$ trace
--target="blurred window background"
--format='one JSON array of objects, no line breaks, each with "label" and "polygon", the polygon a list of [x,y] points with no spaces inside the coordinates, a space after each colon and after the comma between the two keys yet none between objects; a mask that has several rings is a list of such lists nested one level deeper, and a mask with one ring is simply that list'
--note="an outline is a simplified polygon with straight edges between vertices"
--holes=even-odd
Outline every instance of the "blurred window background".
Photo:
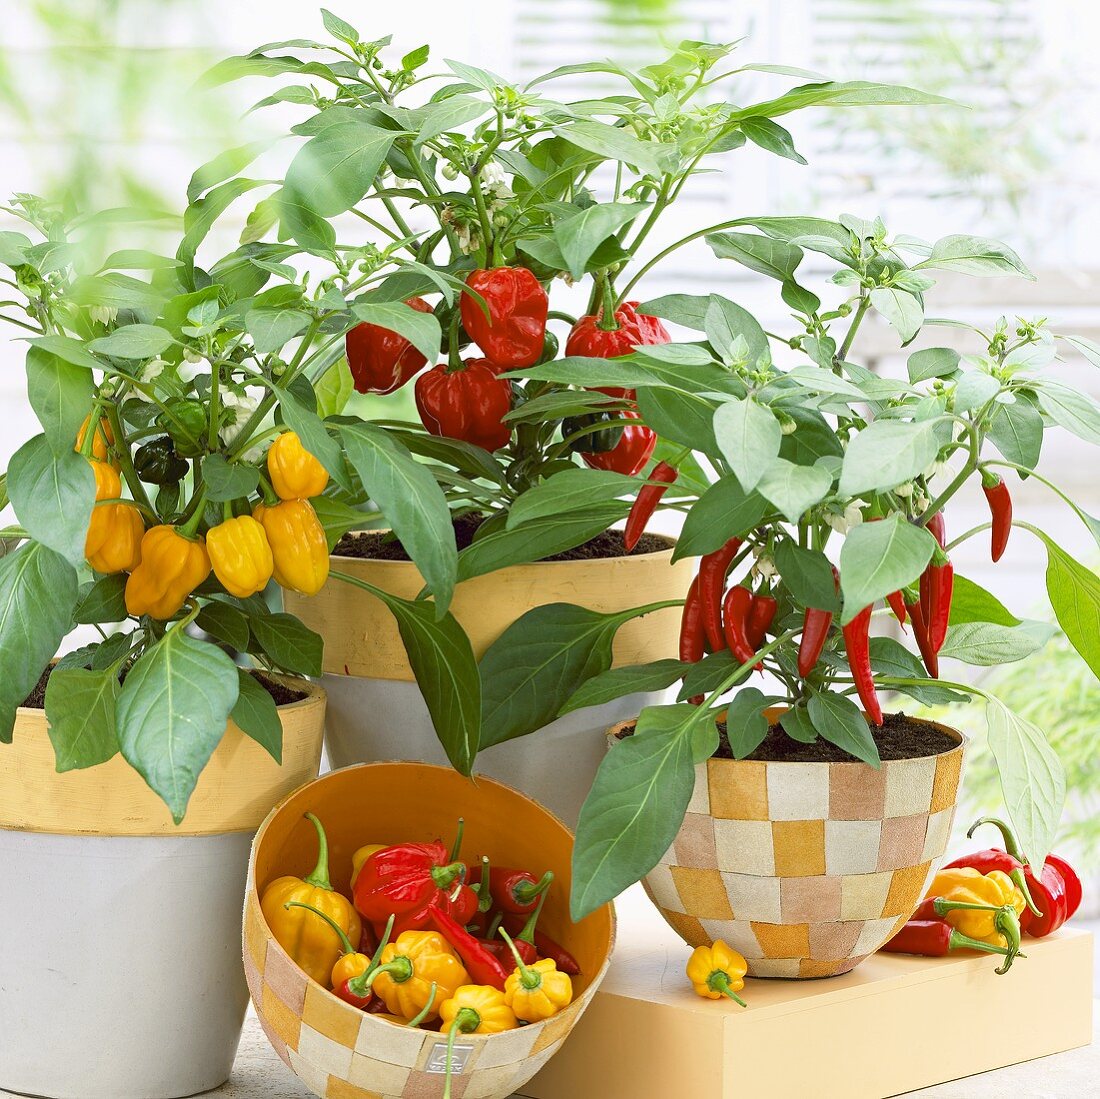
[{"label": "blurred window background", "polygon": [[[871,79],[909,84],[960,100],[966,108],[836,109],[802,113],[789,120],[806,168],[749,147],[726,156],[722,172],[699,176],[651,244],[654,251],[699,226],[747,214],[882,215],[891,231],[932,238],[956,231],[1003,238],[1018,250],[1040,279],[967,281],[946,276],[929,297],[930,316],[940,310],[987,327],[1001,314],[1049,317],[1051,327],[1100,341],[1100,78],[1095,58],[1100,38],[1100,6],[1093,0],[601,0],[477,0],[457,8],[450,0],[381,5],[371,0],[331,0],[331,7],[372,37],[392,33],[405,51],[428,41],[435,56],[464,58],[520,81],[575,61],[610,55],[628,66],[648,64],[681,39],[743,40],[739,59],[800,67],[833,79]],[[224,148],[283,132],[299,117],[291,105],[245,113],[272,86],[253,79],[199,94],[192,84],[215,60],[268,42],[322,34],[315,4],[299,0],[3,0],[0,33],[0,192],[66,193],[82,212],[134,206],[179,216],[190,171]],[[1100,689],[1076,656],[1056,639],[1045,653],[996,675],[996,686],[1010,704],[1047,730],[1067,765],[1072,793],[1067,830],[1100,863],[1100,770],[1094,763]],[[752,310],[770,331],[790,328],[775,283],[715,257],[702,245],[685,249],[647,279],[641,295],[719,290]],[[1045,616],[1042,547],[1021,531],[995,572],[978,538],[959,551],[956,565],[1025,616]],[[21,345],[8,327],[0,340],[1,464],[36,429],[25,396]],[[1059,431],[1050,435],[1041,470],[1100,514],[1100,474],[1076,438]],[[1097,562],[1096,546],[1077,520],[1040,484],[1014,485],[1018,514],[1028,513],[1082,561]],[[883,372],[902,369],[905,357],[892,330],[866,324],[856,357]],[[734,93],[740,103],[770,97],[801,79],[749,72]],[[1060,367],[1067,381],[1100,396],[1100,372],[1081,358]],[[546,92],[564,100],[607,85],[594,74],[548,84]],[[981,497],[961,501],[948,520],[956,534],[986,519]],[[247,196],[221,221],[217,243],[231,247],[251,208]],[[997,796],[979,751],[971,771],[971,796],[996,806]],[[173,250],[171,237],[121,224],[110,231],[129,235],[124,243]],[[253,170],[278,177],[291,149],[284,139]],[[978,711],[952,722],[984,728]]]}]

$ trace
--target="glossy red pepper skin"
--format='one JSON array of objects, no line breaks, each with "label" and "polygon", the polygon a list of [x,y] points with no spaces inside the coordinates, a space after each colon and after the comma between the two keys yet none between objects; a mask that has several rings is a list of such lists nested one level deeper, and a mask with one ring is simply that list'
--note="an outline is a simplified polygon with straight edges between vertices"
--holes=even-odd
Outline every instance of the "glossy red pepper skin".
[{"label": "glossy red pepper skin", "polygon": [[[600,328],[603,311],[581,317],[574,325],[567,340],[565,352],[567,356],[576,356],[608,359],[630,354],[636,346],[670,343],[671,336],[658,318],[637,313],[638,302],[625,302],[616,309],[615,317],[618,327],[613,329]],[[620,387],[596,387],[599,391],[611,396],[632,400],[635,394],[633,390]]]},{"label": "glossy red pepper skin", "polygon": [[[758,650],[764,643],[767,630],[771,627],[777,610],[777,601],[769,595],[754,594],[747,618],[746,629],[748,639],[754,650]],[[758,668],[763,666],[758,664]]]},{"label": "glossy red pepper skin", "polygon": [[[491,941],[493,940],[478,939],[477,941],[504,966],[514,968],[514,958],[508,944],[501,940]],[[530,943],[513,940],[517,951],[525,965],[533,965],[538,959],[538,950]]]},{"label": "glossy red pepper skin", "polygon": [[464,926],[443,911],[433,908],[429,915],[429,927],[442,935],[462,961],[474,984],[484,984],[502,990],[512,969],[505,967],[485,945],[467,931]]},{"label": "glossy red pepper skin", "polygon": [[[833,613],[819,608],[806,608],[803,621],[803,625],[798,654],[798,665],[799,674],[803,679],[807,678],[817,665],[826,643],[833,619]],[[840,578],[837,568],[832,566],[835,590],[839,592]]]},{"label": "glossy red pepper skin", "polygon": [[926,625],[929,644],[934,652],[938,654],[944,642],[949,623],[952,597],[954,572],[952,563],[941,550],[938,550],[927,570],[929,595],[928,600],[929,607]]},{"label": "glossy red pepper skin", "polygon": [[[926,630],[931,620],[931,575],[929,566],[925,570],[920,579],[920,600]],[[946,545],[946,533],[945,520],[942,512],[937,512],[927,521],[926,528],[933,536],[942,551]]]},{"label": "glossy red pepper skin", "polygon": [[889,594],[886,598],[891,609],[900,625],[904,627],[907,620],[907,612],[903,596],[900,591],[896,591]]},{"label": "glossy red pepper skin", "polygon": [[1079,876],[1066,860],[1054,854],[1047,855],[1046,863],[1056,869],[1062,875],[1066,889],[1067,911],[1067,919],[1072,917],[1077,911],[1080,906],[1083,896],[1083,887]]},{"label": "glossy red pepper skin", "polygon": [[971,949],[1003,955],[1007,954],[1006,950],[972,939],[960,933],[941,919],[914,919],[907,922],[896,935],[881,948],[884,952],[903,953],[931,957],[944,957],[956,949]]},{"label": "glossy red pepper skin", "polygon": [[[540,930],[534,930],[533,939],[540,958],[553,960],[559,970],[573,976],[581,974],[581,968],[575,957],[561,945]],[[504,926],[510,935],[522,936],[524,925],[522,918],[513,916],[504,918]]]},{"label": "glossy red pepper skin", "polygon": [[679,658],[682,662],[696,663],[703,658],[705,637],[702,620],[703,614],[699,591],[699,577],[695,576],[690,585],[682,613],[679,641]]},{"label": "glossy red pepper skin", "polygon": [[872,606],[868,606],[858,613],[842,630],[849,664],[860,700],[873,725],[880,726],[884,723],[881,706],[875,688],[869,653],[869,629],[872,613]]},{"label": "glossy red pepper skin", "polygon": [[727,648],[723,627],[722,605],[726,578],[732,563],[744,541],[739,538],[731,538],[719,549],[703,556],[700,562],[698,576],[703,627],[707,643],[713,652]]},{"label": "glossy red pepper skin", "polygon": [[385,925],[391,915],[395,917],[394,933],[424,927],[431,910],[437,907],[459,919],[471,919],[477,906],[477,897],[463,882],[466,868],[463,863],[450,861],[448,848],[440,843],[416,844],[397,844],[373,852],[364,863],[355,881],[354,902],[358,912],[377,927]]},{"label": "glossy red pepper skin", "polygon": [[939,679],[938,655],[930,646],[927,630],[925,624],[920,599],[912,601],[906,601],[905,605],[911,622],[914,635],[926,669],[930,677],[935,679]]},{"label": "glossy red pepper skin", "polygon": [[[374,324],[362,323],[351,329],[345,337],[346,353],[355,388],[360,393],[389,394],[403,386],[426,365],[427,360],[406,338],[393,331]],[[406,305],[422,313],[432,313],[431,306],[418,296],[405,301]]]},{"label": "glossy red pepper skin", "polygon": [[349,978],[333,989],[333,993],[341,1000],[360,1010],[369,1011],[375,998],[373,992],[369,991],[365,996],[358,995],[350,987],[352,982],[356,978]]},{"label": "glossy red pepper skin", "polygon": [[755,648],[750,642],[748,632],[748,616],[752,607],[753,597],[751,591],[739,584],[731,587],[727,592],[723,601],[723,625],[725,640],[730,651],[738,662],[743,665],[752,662],[755,658]]},{"label": "glossy red pepper skin", "polygon": [[508,914],[530,915],[538,907],[540,898],[553,882],[553,873],[548,873],[540,880],[526,870],[492,867],[489,876],[489,888],[494,908]]},{"label": "glossy red pepper skin", "polygon": [[983,490],[990,509],[992,523],[991,538],[991,558],[993,562],[999,561],[1005,551],[1011,531],[1013,510],[1011,496],[1008,487],[1002,478],[997,475],[991,484],[986,484],[983,478]]},{"label": "glossy red pepper skin", "polygon": [[[629,476],[635,476],[643,469],[654,451],[657,441],[656,433],[640,422],[622,426],[619,440],[611,450],[599,453],[581,453],[582,459],[589,467],[617,472]],[[616,414],[625,420],[640,421],[640,417],[636,412],[625,410]]]},{"label": "glossy red pepper skin", "polygon": [[651,472],[646,484],[640,489],[628,515],[624,532],[624,545],[628,553],[636,547],[645,531],[649,521],[669,486],[677,480],[678,472],[676,468],[664,462],[659,462]]},{"label": "glossy red pepper skin", "polygon": [[462,440],[492,452],[507,445],[512,435],[510,426],[503,422],[503,418],[512,408],[512,384],[497,375],[486,359],[465,360],[462,368],[450,370],[446,364],[440,364],[418,377],[415,386],[415,401],[422,423],[434,435]]},{"label": "glossy red pepper skin", "polygon": [[467,294],[461,295],[460,310],[463,327],[482,351],[498,368],[513,369],[533,366],[543,353],[549,302],[548,295],[533,273],[523,267],[505,267],[475,270],[466,279],[467,285],[483,297],[490,313],[488,319],[475,298]]}]

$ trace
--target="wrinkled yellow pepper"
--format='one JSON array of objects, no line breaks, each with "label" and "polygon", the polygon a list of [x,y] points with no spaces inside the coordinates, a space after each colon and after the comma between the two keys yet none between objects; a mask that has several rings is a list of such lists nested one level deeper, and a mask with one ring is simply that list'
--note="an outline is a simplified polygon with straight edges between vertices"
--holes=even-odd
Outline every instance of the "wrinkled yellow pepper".
[{"label": "wrinkled yellow pepper", "polygon": [[[416,1017],[430,1004],[437,1005],[451,998],[459,987],[469,981],[469,976],[462,963],[442,936],[432,931],[406,931],[381,951],[381,964],[367,983],[385,1004],[389,1012],[407,1020]],[[438,1006],[430,1007],[426,1018],[434,1017],[439,1011]]]},{"label": "wrinkled yellow pepper", "polygon": [[170,525],[160,525],[150,529],[143,536],[140,549],[141,561],[130,575],[126,585],[125,598],[128,613],[135,616],[148,614],[157,619],[168,619],[178,612],[192,591],[206,579],[211,570],[210,560],[202,537],[187,538]]},{"label": "wrinkled yellow pepper", "polygon": [[323,492],[329,481],[329,475],[319,460],[303,446],[297,434],[292,431],[286,431],[278,436],[270,446],[267,456],[267,469],[274,490],[282,500],[305,499],[319,495]]},{"label": "wrinkled yellow pepper", "polygon": [[[109,449],[114,442],[113,432],[107,419],[102,417],[98,422],[91,446],[91,458],[100,462],[108,462],[110,456]],[[91,419],[91,413],[84,420],[79,430],[75,441],[74,450],[78,452],[82,452]],[[118,465],[117,460],[109,463],[117,469]]]},{"label": "wrinkled yellow pepper", "polygon": [[505,1001],[503,993],[492,986],[467,984],[459,987],[440,1005],[439,1014],[443,1024],[441,1030],[446,1033],[493,1034],[515,1029],[519,1023],[514,1013]]},{"label": "wrinkled yellow pepper", "polygon": [[934,877],[925,895],[952,902],[991,907],[971,909],[955,909],[946,911],[943,918],[959,932],[972,938],[1001,947],[1006,946],[1006,938],[997,928],[997,908],[1011,907],[1019,917],[1027,904],[1022,892],[1004,871],[994,870],[986,874],[973,867],[953,867],[941,870]]},{"label": "wrinkled yellow pepper", "polygon": [[744,977],[747,971],[746,959],[738,952],[719,939],[710,946],[700,946],[694,950],[687,964],[686,972],[696,994],[704,998],[717,1000],[726,996],[744,1007],[746,1003],[734,993],[744,988]]},{"label": "wrinkled yellow pepper", "polygon": [[283,587],[308,595],[315,595],[327,580],[329,569],[329,554],[324,530],[309,500],[293,499],[271,506],[260,504],[254,508],[253,515],[264,527],[273,556],[275,580]]},{"label": "wrinkled yellow pepper", "polygon": [[525,965],[509,935],[502,929],[500,933],[507,942],[516,963],[516,968],[506,980],[504,992],[505,1002],[519,1020],[531,1023],[551,1018],[570,1004],[573,998],[572,982],[568,974],[559,971],[554,960],[548,958],[537,961],[531,965]]},{"label": "wrinkled yellow pepper", "polygon": [[85,557],[90,558],[99,551],[113,531],[115,505],[100,505],[99,501],[116,500],[121,496],[121,483],[118,471],[106,462],[88,459],[95,478],[95,496],[96,504],[93,508],[86,536],[84,549]]},{"label": "wrinkled yellow pepper", "polygon": [[133,571],[141,563],[141,545],[145,530],[142,515],[136,506],[129,504],[99,506],[96,511],[110,512],[109,529],[107,537],[95,552],[87,555],[88,564],[97,572],[105,574]]},{"label": "wrinkled yellow pepper", "polygon": [[320,821],[311,813],[306,815],[317,831],[319,846],[317,865],[311,874],[303,879],[287,875],[272,881],[266,888],[261,899],[261,910],[276,941],[312,979],[326,988],[330,987],[334,969],[344,954],[344,944],[336,930],[303,907],[284,907],[291,902],[307,905],[329,917],[344,933],[351,944],[358,943],[362,930],[361,920],[350,901],[332,888],[329,878],[328,841]]},{"label": "wrinkled yellow pepper", "polygon": [[251,515],[229,518],[207,532],[206,544],[214,574],[231,595],[244,598],[263,590],[272,576],[274,567],[273,556],[264,527]]}]

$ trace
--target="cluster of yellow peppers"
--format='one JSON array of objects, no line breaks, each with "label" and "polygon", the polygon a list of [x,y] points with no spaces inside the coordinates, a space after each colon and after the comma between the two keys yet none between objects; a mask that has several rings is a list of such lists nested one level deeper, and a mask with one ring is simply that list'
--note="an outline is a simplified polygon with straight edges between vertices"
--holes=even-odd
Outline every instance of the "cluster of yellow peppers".
[{"label": "cluster of yellow peppers", "polygon": [[1006,947],[1010,945],[997,925],[998,910],[1007,907],[1015,911],[1018,918],[1023,913],[1027,903],[1023,893],[1009,875],[997,869],[984,874],[974,867],[948,867],[936,873],[926,893],[926,898],[940,898],[952,904],[973,905],[973,908],[954,908],[945,912],[943,919],[963,935],[999,947]]},{"label": "cluster of yellow peppers", "polygon": [[[262,590],[273,576],[281,586],[308,595],[317,594],[329,574],[329,557],[325,532],[309,499],[322,493],[329,482],[327,471],[293,431],[284,431],[273,441],[267,455],[267,472],[279,502],[255,505],[252,515],[231,517],[209,530],[205,538],[185,527],[161,524],[145,529],[139,508],[121,499],[120,467],[110,454],[115,441],[108,421],[100,420],[87,456],[96,478],[96,502],[85,539],[85,556],[93,570],[102,574],[129,572],[125,590],[126,607],[130,615],[169,619],[181,609],[188,596],[213,573],[228,593],[243,599]],[[79,431],[74,449],[84,454],[90,415]]]}]

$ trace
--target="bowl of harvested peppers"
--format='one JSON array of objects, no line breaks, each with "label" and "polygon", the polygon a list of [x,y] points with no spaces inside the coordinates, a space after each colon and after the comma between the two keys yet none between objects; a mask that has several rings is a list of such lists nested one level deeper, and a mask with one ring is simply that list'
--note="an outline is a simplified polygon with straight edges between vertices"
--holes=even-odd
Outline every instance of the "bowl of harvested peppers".
[{"label": "bowl of harvested peppers", "polygon": [[449,768],[395,762],[359,765],[330,773],[298,790],[270,814],[254,840],[246,901],[243,959],[250,992],[263,1028],[279,1056],[317,1096],[361,1094],[383,1097],[505,1097],[523,1086],[555,1053],[587,1006],[606,972],[616,930],[611,904],[574,923],[568,912],[573,835],[555,816],[517,791],[483,777],[471,781]]}]

